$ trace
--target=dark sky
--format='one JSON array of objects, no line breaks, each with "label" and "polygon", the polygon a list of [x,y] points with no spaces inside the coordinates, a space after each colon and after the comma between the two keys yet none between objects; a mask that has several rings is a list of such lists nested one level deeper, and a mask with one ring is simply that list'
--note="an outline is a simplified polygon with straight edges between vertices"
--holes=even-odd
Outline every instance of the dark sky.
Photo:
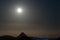
[{"label": "dark sky", "polygon": [[[16,35],[23,31],[24,32],[27,34],[35,36],[42,36],[40,35],[45,36],[54,36],[52,35],[56,36],[60,36],[60,0],[0,0],[0,35],[6,35],[7,34]],[[20,7],[24,10],[23,11],[21,14],[19,14],[16,12],[16,8],[17,8]]]}]

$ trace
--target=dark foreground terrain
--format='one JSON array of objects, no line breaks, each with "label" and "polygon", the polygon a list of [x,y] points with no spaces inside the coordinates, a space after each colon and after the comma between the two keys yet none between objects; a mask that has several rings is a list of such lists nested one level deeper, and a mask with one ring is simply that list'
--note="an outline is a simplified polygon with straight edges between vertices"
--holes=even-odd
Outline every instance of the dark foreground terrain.
[{"label": "dark foreground terrain", "polygon": [[60,40],[60,38],[39,38],[33,37],[29,37],[23,33],[22,32],[19,36],[15,37],[7,35],[5,36],[0,36],[0,40]]}]

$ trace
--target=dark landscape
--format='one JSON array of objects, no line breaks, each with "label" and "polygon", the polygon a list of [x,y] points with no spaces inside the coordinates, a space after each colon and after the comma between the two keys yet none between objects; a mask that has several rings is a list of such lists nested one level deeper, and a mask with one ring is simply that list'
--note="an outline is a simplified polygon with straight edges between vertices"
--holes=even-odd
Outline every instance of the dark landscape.
[{"label": "dark landscape", "polygon": [[60,37],[56,38],[42,38],[34,37],[30,37],[25,34],[22,32],[19,36],[15,37],[9,35],[1,36],[0,35],[0,40],[60,40]]}]

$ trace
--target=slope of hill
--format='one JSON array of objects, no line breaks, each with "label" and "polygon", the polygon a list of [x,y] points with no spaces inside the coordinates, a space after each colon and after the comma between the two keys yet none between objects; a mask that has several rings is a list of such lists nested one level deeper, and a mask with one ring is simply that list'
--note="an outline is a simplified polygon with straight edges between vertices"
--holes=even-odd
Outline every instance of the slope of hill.
[{"label": "slope of hill", "polygon": [[7,35],[3,36],[0,36],[0,40],[60,40],[60,36],[59,38],[43,38],[33,37],[29,37],[25,34],[23,33],[22,32],[19,36],[15,37]]}]

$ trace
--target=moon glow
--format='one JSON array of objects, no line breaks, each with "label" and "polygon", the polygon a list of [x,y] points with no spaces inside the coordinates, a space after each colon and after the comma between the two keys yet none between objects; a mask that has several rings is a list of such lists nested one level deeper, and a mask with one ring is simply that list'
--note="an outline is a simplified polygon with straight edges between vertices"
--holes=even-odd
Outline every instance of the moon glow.
[{"label": "moon glow", "polygon": [[17,8],[17,12],[20,13],[22,13],[22,9],[21,8]]}]

